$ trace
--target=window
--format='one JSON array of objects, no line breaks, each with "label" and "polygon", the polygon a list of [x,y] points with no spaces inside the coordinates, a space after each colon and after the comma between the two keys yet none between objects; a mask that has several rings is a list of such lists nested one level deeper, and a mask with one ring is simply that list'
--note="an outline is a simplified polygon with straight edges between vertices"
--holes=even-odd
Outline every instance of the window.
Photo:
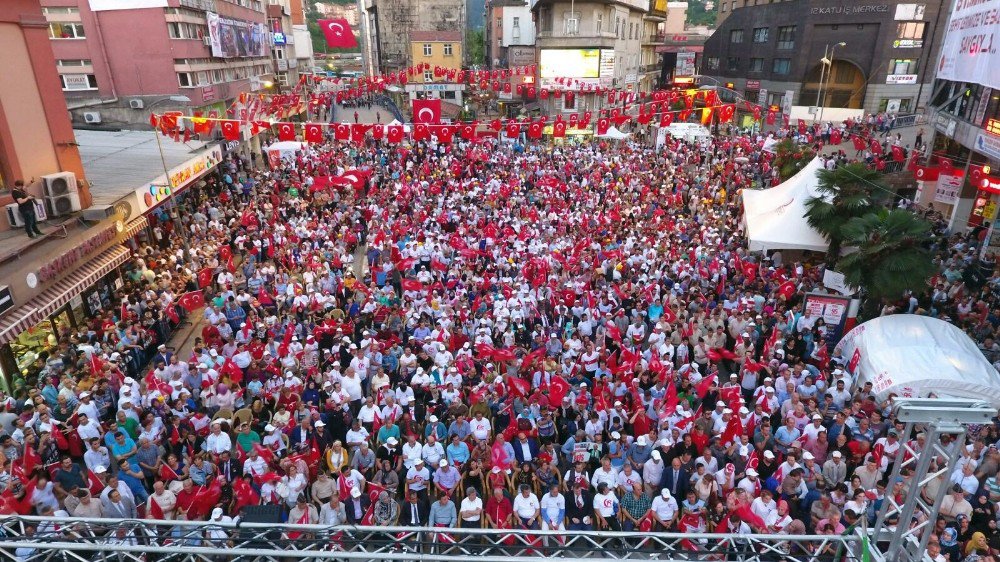
[{"label": "window", "polygon": [[278,47],[274,47],[272,51],[274,59],[279,60],[283,60],[286,58],[284,48]]},{"label": "window", "polygon": [[897,75],[906,74],[917,74],[917,60],[913,59],[891,59],[888,66],[889,74]]},{"label": "window", "polygon": [[202,71],[198,72],[177,72],[179,87],[192,87],[205,86],[210,84],[209,77],[209,73],[206,71]]},{"label": "window", "polygon": [[782,26],[778,28],[776,45],[777,49],[784,49],[786,50],[794,48],[794,37],[796,26]]},{"label": "window", "polygon": [[707,62],[708,68],[712,70],[718,70],[720,61],[719,57],[708,57]]},{"label": "window", "polygon": [[42,12],[44,15],[48,15],[79,14],[79,10],[77,7],[69,6],[53,6],[51,7],[42,7]]},{"label": "window", "polygon": [[785,75],[790,72],[790,59],[786,58],[774,58],[773,63],[772,71],[774,74]]},{"label": "window", "polygon": [[432,44],[426,43],[424,44],[423,45],[423,56],[427,57],[432,56]]},{"label": "window", "polygon": [[897,38],[894,42],[894,47],[901,48],[919,48],[923,46],[923,38],[925,30],[925,22],[902,22],[897,25]]},{"label": "window", "polygon": [[92,90],[97,90],[97,83],[95,75],[91,74],[61,74],[60,78],[62,82],[62,89],[65,91]]},{"label": "window", "polygon": [[512,20],[512,27],[517,28],[519,27],[519,22],[520,18],[518,17],[513,17]]},{"label": "window", "polygon": [[423,76],[424,78],[424,82],[433,82],[433,72],[430,70],[425,70]]},{"label": "window", "polygon": [[730,31],[730,43],[738,44],[743,42],[743,29],[735,29]]},{"label": "window", "polygon": [[447,43],[443,45],[444,56],[453,56],[453,45],[449,43]]},{"label": "window", "polygon": [[177,22],[167,22],[169,37],[173,39],[201,39],[205,34],[205,27],[193,23]]},{"label": "window", "polygon": [[731,71],[739,70],[740,62],[740,57],[729,57],[727,63],[727,69]]},{"label": "window", "polygon": [[769,28],[765,27],[761,28],[754,28],[753,33],[753,43],[768,43],[768,38]]},{"label": "window", "polygon": [[567,96],[565,94],[562,98],[563,108],[564,111],[570,111],[576,109],[577,100],[576,96]]},{"label": "window", "polygon": [[750,63],[749,72],[762,72],[764,67],[763,58],[751,58]]},{"label": "window", "polygon": [[88,59],[61,59],[57,61],[57,66],[62,67],[77,67],[90,66],[92,65],[92,61]]},{"label": "window", "polygon": [[603,12],[597,12],[595,20],[595,26],[596,34],[599,35],[603,32]]},{"label": "window", "polygon": [[620,32],[620,28],[621,22],[620,18],[616,17],[615,20],[615,36],[619,36]]},{"label": "window", "polygon": [[84,31],[83,25],[79,23],[63,23],[51,22],[49,25],[49,37],[55,39],[81,39],[86,37]]},{"label": "window", "polygon": [[628,38],[630,40],[634,39],[634,33],[635,29],[634,23],[629,23],[629,27]]},{"label": "window", "polygon": [[188,72],[179,72],[177,74],[179,86],[183,88],[186,87],[192,87],[193,85],[192,73]]}]

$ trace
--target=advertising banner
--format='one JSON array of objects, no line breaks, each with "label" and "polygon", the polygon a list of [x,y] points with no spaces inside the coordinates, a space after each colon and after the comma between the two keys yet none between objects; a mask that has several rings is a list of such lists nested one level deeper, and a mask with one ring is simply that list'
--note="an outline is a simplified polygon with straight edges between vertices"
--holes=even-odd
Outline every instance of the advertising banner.
[{"label": "advertising banner", "polygon": [[847,322],[851,299],[850,297],[830,294],[808,293],[805,297],[803,311],[809,311],[811,317],[823,319],[827,327],[826,342],[831,346],[840,340]]},{"label": "advertising banner", "polygon": [[937,77],[948,80],[975,83],[1000,89],[1000,73],[995,70],[1000,67],[1000,46],[997,42],[1000,38],[1000,0],[958,0],[948,23],[938,65]]},{"label": "advertising banner", "polygon": [[263,24],[225,18],[211,12],[207,12],[206,16],[211,44],[212,55],[216,57],[230,58],[243,57],[258,57],[267,56],[267,47],[271,39],[270,35]]}]

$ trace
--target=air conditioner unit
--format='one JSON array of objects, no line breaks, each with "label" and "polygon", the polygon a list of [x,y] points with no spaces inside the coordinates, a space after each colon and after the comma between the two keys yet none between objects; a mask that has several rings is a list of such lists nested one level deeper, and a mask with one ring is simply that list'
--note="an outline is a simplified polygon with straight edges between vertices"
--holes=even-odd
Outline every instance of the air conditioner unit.
[{"label": "air conditioner unit", "polygon": [[115,216],[117,212],[116,206],[111,205],[94,205],[82,211],[82,219],[90,221],[100,221]]},{"label": "air conditioner unit", "polygon": [[85,123],[92,124],[98,124],[102,122],[101,115],[99,112],[84,112],[83,115]]},{"label": "air conditioner unit", "polygon": [[77,180],[73,172],[59,172],[61,173],[50,174],[41,176],[43,183],[43,191],[45,196],[50,197],[61,196],[78,192]]},{"label": "air conditioner unit", "polygon": [[81,210],[80,198],[78,193],[70,193],[66,195],[54,197],[45,197],[48,208],[49,216],[56,217],[66,215]]},{"label": "air conditioner unit", "polygon": [[[6,213],[9,224],[12,227],[24,227],[24,219],[18,208],[18,204],[10,204],[6,206]],[[37,221],[43,221],[47,219],[47,214],[45,205],[43,201],[35,199],[34,203],[35,207],[35,213]]]},{"label": "air conditioner unit", "polygon": [[211,38],[210,36],[206,36],[202,38],[204,46],[211,46]]},{"label": "air conditioner unit", "polygon": [[129,105],[131,109],[144,109],[144,101],[141,99],[129,99]]}]

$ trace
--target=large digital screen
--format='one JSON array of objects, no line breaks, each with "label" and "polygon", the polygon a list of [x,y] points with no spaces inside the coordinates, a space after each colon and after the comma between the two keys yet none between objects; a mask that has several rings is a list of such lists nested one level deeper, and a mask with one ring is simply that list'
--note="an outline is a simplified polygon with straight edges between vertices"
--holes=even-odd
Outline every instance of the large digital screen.
[{"label": "large digital screen", "polygon": [[595,79],[600,77],[600,49],[544,49],[540,53],[540,77],[544,79],[560,77],[571,78],[588,78]]},{"label": "large digital screen", "polygon": [[212,55],[216,57],[232,58],[239,57],[259,57],[267,55],[267,45],[270,41],[271,37],[263,24],[225,18],[208,11],[206,16],[211,44]]}]

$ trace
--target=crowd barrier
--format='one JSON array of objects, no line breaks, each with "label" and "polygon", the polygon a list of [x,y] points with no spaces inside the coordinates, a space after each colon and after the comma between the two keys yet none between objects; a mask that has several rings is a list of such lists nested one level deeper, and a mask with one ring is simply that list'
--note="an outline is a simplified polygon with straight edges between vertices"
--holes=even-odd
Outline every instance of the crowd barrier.
[{"label": "crowd barrier", "polygon": [[177,521],[24,517],[0,519],[0,558],[28,562],[51,560],[87,562],[102,561],[131,562],[184,561],[211,562],[215,561],[366,560],[374,561],[431,560],[438,562],[519,562],[541,558],[637,560],[840,562],[862,561],[862,540],[856,535],[731,535],[696,533],[637,533],[590,531],[541,531],[408,527],[374,527],[264,524],[252,523],[215,524],[205,521]]}]

